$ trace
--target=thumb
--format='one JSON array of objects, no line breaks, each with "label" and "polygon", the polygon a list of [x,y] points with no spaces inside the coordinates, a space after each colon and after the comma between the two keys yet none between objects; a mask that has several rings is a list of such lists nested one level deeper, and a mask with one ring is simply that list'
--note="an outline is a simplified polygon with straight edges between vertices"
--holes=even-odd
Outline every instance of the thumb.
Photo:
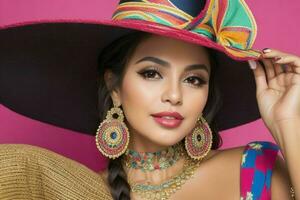
[{"label": "thumb", "polygon": [[253,60],[248,60],[249,65],[253,72],[256,84],[256,90],[257,94],[260,93],[268,88],[268,86],[266,78],[265,72],[262,65],[258,62]]}]

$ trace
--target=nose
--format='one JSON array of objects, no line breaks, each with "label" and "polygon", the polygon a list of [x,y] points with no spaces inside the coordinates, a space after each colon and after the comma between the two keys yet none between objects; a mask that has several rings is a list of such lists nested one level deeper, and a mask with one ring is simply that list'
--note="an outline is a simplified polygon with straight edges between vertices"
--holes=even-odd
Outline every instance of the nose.
[{"label": "nose", "polygon": [[181,105],[182,103],[182,93],[181,88],[179,83],[174,81],[171,83],[166,83],[162,94],[162,102],[168,102],[173,105]]}]

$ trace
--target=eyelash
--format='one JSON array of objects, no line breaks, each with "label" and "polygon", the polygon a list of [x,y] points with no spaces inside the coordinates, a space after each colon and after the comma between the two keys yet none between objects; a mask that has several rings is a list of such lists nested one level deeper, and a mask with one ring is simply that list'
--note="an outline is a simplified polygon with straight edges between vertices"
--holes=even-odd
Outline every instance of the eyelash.
[{"label": "eyelash", "polygon": [[[151,80],[156,79],[158,78],[153,78],[153,74],[154,75],[158,74],[160,77],[161,78],[163,77],[159,74],[158,70],[159,71],[158,69],[147,69],[145,70],[140,71],[142,72],[137,72],[145,79],[149,79]],[[200,83],[196,84],[191,83],[191,85],[198,87],[207,83],[207,81],[206,81],[201,78],[197,76],[190,76],[186,79],[195,78]],[[152,77],[146,76],[148,75],[150,74],[148,73],[152,73]]]}]

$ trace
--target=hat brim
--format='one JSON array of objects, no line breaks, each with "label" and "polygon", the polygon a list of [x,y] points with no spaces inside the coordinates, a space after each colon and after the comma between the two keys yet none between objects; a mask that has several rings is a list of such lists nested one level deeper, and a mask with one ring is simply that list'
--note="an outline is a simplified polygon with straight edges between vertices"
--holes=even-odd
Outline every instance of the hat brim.
[{"label": "hat brim", "polygon": [[220,130],[231,128],[258,119],[259,115],[255,94],[255,81],[247,62],[240,60],[246,60],[254,58],[237,58],[227,53],[223,47],[204,37],[199,37],[192,33],[149,23],[145,24],[134,22],[116,22],[108,20],[97,21],[67,20],[57,20],[55,21],[41,21],[16,24],[0,28],[0,103],[14,111],[34,119],[68,129],[88,134],[94,135],[100,122],[97,106],[97,79],[97,58],[103,48],[111,42],[121,36],[137,30],[174,38],[219,50],[218,57],[221,66],[217,74],[223,97],[224,104],[218,116]]}]

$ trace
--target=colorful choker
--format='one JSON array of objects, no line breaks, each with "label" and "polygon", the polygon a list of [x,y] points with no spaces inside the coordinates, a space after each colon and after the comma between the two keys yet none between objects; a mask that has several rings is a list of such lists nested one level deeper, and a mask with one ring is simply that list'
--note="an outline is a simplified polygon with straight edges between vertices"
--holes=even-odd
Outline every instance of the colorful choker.
[{"label": "colorful choker", "polygon": [[163,182],[163,183],[156,185],[154,185],[146,183],[147,184],[134,183],[129,180],[128,181],[130,185],[131,189],[132,192],[136,193],[144,199],[153,200],[165,200],[169,199],[171,195],[181,188],[184,183],[191,178],[192,178],[196,170],[199,166],[201,162],[202,161],[197,161],[193,160],[189,157],[186,155],[186,159],[184,164],[183,169],[180,173],[172,177],[168,180]]},{"label": "colorful choker", "polygon": [[167,149],[160,151],[151,153],[149,152],[142,153],[132,150],[127,149],[125,153],[124,162],[125,166],[129,168],[138,169],[142,170],[143,172],[148,171],[152,171],[161,169],[165,169],[172,166],[172,165],[176,163],[183,154],[183,145],[181,144],[176,144],[176,145],[168,147]]}]

